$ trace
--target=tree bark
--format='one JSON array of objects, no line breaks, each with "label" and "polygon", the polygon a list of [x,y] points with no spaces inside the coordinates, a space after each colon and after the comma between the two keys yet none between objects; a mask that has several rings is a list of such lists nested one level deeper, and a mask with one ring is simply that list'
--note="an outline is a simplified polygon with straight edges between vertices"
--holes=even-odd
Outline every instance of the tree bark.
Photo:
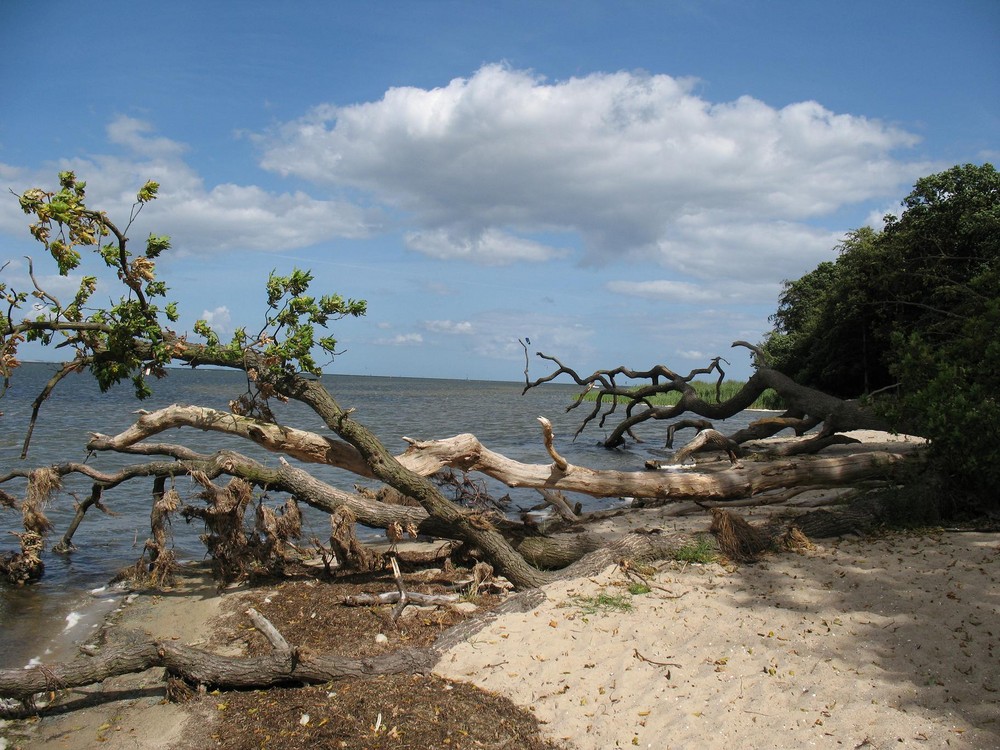
[{"label": "tree bark", "polygon": [[144,639],[133,635],[104,646],[96,656],[82,656],[69,663],[18,669],[0,669],[0,696],[25,701],[37,693],[86,686],[114,676],[141,672],[154,667],[164,667],[169,676],[178,676],[191,683],[224,688],[257,688],[292,682],[305,683],[320,683],[347,678],[430,671],[436,660],[429,649],[412,649],[393,652],[366,659],[356,659],[328,654],[314,654],[295,648],[273,650],[266,655],[254,657],[227,657],[167,640]]},{"label": "tree bark", "polygon": [[[791,425],[798,433],[821,423],[823,436],[856,429],[888,430],[888,424],[871,409],[853,400],[843,400],[798,384],[783,374],[766,366],[763,351],[746,341],[735,341],[732,346],[748,348],[756,358],[755,373],[734,396],[723,402],[710,403],[700,398],[689,382],[697,375],[720,371],[719,384],[724,376],[717,357],[709,368],[700,368],[683,377],[663,366],[657,366],[644,372],[622,367],[598,371],[584,378],[551,356],[539,352],[538,357],[556,363],[559,368],[549,375],[534,381],[526,381],[524,391],[550,381],[561,375],[567,375],[588,391],[598,388],[598,397],[591,412],[584,418],[576,434],[580,434],[588,424],[600,415],[600,426],[616,411],[619,401],[626,401],[625,416],[611,431],[603,443],[608,448],[619,447],[638,424],[650,420],[669,420],[688,413],[715,420],[727,419],[747,409],[769,387],[781,396],[789,411],[789,422],[783,425],[769,417],[727,437],[737,443],[767,437]],[[680,394],[680,401],[672,406],[652,406],[649,400],[651,396],[675,391]],[[625,388],[615,384],[618,377],[651,381],[649,385],[637,388]],[[823,448],[822,442],[808,444],[813,451]],[[583,401],[582,395],[569,409],[578,407]],[[688,419],[677,424],[684,425],[695,421]],[[612,405],[602,412],[608,399]],[[672,432],[668,431],[667,443],[671,442]]]}]

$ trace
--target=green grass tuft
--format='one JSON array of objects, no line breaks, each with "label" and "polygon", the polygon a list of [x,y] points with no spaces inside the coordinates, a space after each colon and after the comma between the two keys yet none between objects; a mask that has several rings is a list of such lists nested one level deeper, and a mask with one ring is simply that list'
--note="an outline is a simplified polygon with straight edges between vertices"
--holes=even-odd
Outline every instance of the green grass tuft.
[{"label": "green grass tuft", "polygon": [[603,593],[594,596],[572,596],[572,604],[580,609],[582,614],[586,615],[616,611],[627,612],[632,610],[631,596],[625,593],[614,595]]},{"label": "green grass tuft", "polygon": [[671,558],[681,562],[706,563],[715,562],[718,558],[718,553],[711,540],[705,537],[700,537],[696,541],[682,546],[673,551]]}]

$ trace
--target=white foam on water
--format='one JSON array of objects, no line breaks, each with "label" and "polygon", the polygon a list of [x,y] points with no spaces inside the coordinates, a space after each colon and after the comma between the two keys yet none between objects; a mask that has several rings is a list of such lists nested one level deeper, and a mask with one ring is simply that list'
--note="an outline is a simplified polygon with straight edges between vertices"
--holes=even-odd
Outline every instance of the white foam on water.
[{"label": "white foam on water", "polygon": [[72,629],[80,622],[82,615],[75,611],[71,611],[66,617],[67,624],[63,631],[65,633]]}]

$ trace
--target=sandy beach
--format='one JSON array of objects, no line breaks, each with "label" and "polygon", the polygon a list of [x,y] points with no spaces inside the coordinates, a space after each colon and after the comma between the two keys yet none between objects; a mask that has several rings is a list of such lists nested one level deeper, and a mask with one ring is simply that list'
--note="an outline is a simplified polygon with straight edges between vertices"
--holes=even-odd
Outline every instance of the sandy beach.
[{"label": "sandy beach", "polygon": [[613,598],[625,591],[626,577],[614,567],[593,578],[547,586],[545,603],[530,613],[504,616],[471,641],[450,651],[436,668],[440,674],[502,693],[535,711],[547,733],[574,748],[646,747],[651,748],[951,747],[1000,748],[1000,541],[995,534],[954,533],[915,536],[897,535],[877,540],[849,539],[730,571],[716,564],[661,564],[648,594],[628,597],[630,611],[606,608],[588,614],[598,596]]},{"label": "sandy beach", "polygon": [[[1000,748],[1000,534],[938,530],[829,540],[802,551],[774,554],[753,565],[664,561],[643,572],[650,590],[628,589],[636,581],[616,566],[590,578],[557,582],[544,588],[544,601],[531,612],[499,616],[472,638],[444,653],[434,671],[439,676],[476,685],[533,711],[547,737],[573,750],[621,747],[670,748]],[[0,748],[207,748],[211,721],[202,708],[166,703],[159,669],[61,695],[56,710],[39,721],[0,726]],[[108,627],[124,626],[188,644],[224,651],[212,634],[235,608],[223,602],[248,594],[237,590],[219,594],[204,574],[186,576],[177,588],[159,594],[135,596],[110,618]],[[656,508],[604,520],[599,532],[610,536],[638,525],[705,534],[709,523],[705,515],[669,518]]]}]

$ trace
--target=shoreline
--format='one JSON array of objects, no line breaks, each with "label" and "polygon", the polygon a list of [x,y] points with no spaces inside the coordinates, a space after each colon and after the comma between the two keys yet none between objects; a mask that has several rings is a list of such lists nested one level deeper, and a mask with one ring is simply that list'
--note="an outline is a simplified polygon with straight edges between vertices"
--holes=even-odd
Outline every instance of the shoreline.
[{"label": "shoreline", "polygon": [[[629,594],[625,575],[614,566],[595,576],[550,584],[543,589],[545,600],[531,612],[498,617],[472,639],[445,651],[433,674],[496,692],[535,712],[547,737],[575,749],[622,747],[787,748],[841,746],[990,748],[1000,745],[1000,630],[1000,538],[996,534],[937,532],[918,535],[896,533],[873,539],[849,537],[827,542],[808,551],[770,556],[758,564],[740,567],[662,562],[646,573],[652,587],[648,593]],[[158,669],[70,692],[58,700],[63,710],[33,723],[0,724],[0,748],[70,748],[97,743],[110,749],[144,747],[183,750],[204,747],[211,718],[183,704],[166,703]],[[210,649],[223,605],[247,589],[217,591],[204,563],[189,565],[175,589],[133,595],[107,618],[105,627],[128,627]],[[708,531],[705,517],[657,517],[656,508],[601,521],[601,535],[640,525],[700,534]],[[595,606],[601,598],[628,601],[627,610]],[[744,510],[751,523],[769,516],[769,508]],[[885,435],[863,435],[871,443]]]},{"label": "shoreline", "polygon": [[[739,567],[666,561],[645,572],[651,591],[629,595],[627,578],[615,565],[592,577],[556,582],[543,588],[544,601],[532,611],[499,616],[471,639],[444,652],[433,673],[503,695],[536,714],[547,737],[573,750],[615,747],[791,748],[837,746],[991,748],[1000,744],[1000,631],[1000,538],[976,531],[842,538],[802,552],[770,556],[756,565]],[[185,704],[166,703],[160,668],[72,691],[59,698],[56,712],[36,722],[3,723],[0,748],[73,748],[97,743],[111,750],[139,747],[178,750],[203,747],[212,719]],[[174,589],[139,594],[110,614],[104,627],[125,627],[211,649],[220,614],[247,589],[218,591],[203,567],[191,566]],[[668,519],[671,525],[698,531],[708,522]],[[599,605],[600,601],[625,602],[628,606]]]},{"label": "shoreline", "polygon": [[[197,721],[194,712],[182,704],[167,702],[161,667],[143,672],[110,678],[99,684],[64,691],[38,721],[22,720],[0,721],[0,750],[44,748],[74,748],[100,745],[108,750],[124,750],[139,747],[177,750],[202,749],[207,716]],[[169,589],[123,592],[117,607],[107,612],[92,638],[100,631],[122,628],[145,633],[155,638],[176,640],[187,645],[208,647],[223,611],[223,602],[239,596],[245,589],[217,590],[207,563],[193,562],[182,566],[178,573],[176,585]]]}]

